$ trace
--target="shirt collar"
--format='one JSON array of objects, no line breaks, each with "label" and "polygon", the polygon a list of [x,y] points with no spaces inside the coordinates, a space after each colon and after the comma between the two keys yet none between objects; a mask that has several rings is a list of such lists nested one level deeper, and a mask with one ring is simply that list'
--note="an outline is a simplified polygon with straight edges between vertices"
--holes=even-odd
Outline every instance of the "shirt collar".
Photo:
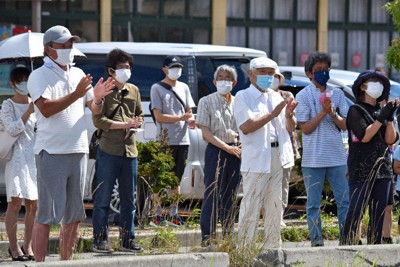
[{"label": "shirt collar", "polygon": [[250,84],[249,90],[250,96],[254,99],[258,99],[266,96],[265,95],[265,94],[269,94],[272,90],[273,89],[268,89],[264,92],[262,92],[256,88],[253,84]]},{"label": "shirt collar", "polygon": [[[65,72],[61,67],[52,60],[49,56],[45,56],[43,60],[44,61],[44,65],[49,68],[54,68],[61,72]],[[74,65],[75,65],[75,63],[71,63],[70,65],[69,63],[69,67],[70,67]]]},{"label": "shirt collar", "polygon": [[232,101],[232,96],[229,92],[228,100],[222,95],[220,93],[216,92],[217,97],[219,100],[224,102],[225,103],[230,104]]}]

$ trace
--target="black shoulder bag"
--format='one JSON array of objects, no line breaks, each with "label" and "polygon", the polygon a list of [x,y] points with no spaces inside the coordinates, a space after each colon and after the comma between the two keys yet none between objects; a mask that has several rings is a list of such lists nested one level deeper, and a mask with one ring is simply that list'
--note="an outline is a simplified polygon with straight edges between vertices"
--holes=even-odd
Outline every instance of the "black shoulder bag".
[{"label": "black shoulder bag", "polygon": [[[89,146],[89,159],[96,159],[97,152],[99,144],[99,140],[101,137],[103,130],[99,129],[97,129],[93,132]],[[111,119],[114,117],[122,103],[126,93],[122,92],[122,95],[120,103],[117,106],[110,115],[106,118]]]},{"label": "black shoulder bag", "polygon": [[[185,104],[184,102],[172,88],[170,85],[164,82],[161,81],[156,83],[158,84],[166,89],[171,91],[175,96],[177,99],[181,104],[185,112]],[[149,104],[149,109],[154,123],[156,124],[156,121],[153,110],[152,111],[151,100]]]}]

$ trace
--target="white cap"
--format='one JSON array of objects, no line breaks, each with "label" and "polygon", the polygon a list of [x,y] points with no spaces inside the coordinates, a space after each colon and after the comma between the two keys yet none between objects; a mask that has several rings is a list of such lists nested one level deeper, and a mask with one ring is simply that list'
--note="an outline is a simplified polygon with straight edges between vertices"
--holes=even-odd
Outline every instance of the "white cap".
[{"label": "white cap", "polygon": [[255,58],[250,61],[250,69],[256,68],[272,68],[276,70],[278,67],[277,63],[271,59],[266,57],[257,57],[259,58]]}]

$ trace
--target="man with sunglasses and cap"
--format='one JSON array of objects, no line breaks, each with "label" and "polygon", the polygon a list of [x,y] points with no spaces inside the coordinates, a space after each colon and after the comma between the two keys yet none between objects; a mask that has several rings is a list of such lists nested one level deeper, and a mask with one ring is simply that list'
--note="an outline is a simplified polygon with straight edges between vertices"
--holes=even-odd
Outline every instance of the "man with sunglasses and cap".
[{"label": "man with sunglasses and cap", "polygon": [[[167,141],[170,146],[175,163],[173,170],[180,182],[184,171],[188,154],[189,142],[189,137],[188,128],[195,128],[195,120],[192,113],[192,109],[195,105],[190,92],[188,85],[177,80],[182,76],[182,70],[184,66],[181,59],[178,56],[172,55],[166,57],[163,62],[162,70],[165,75],[164,79],[160,82],[153,84],[151,88],[151,108],[154,114],[157,126],[157,136],[158,140],[163,139],[164,130],[167,129]],[[169,215],[173,224],[178,225],[184,225],[185,223],[178,214],[178,203],[176,202],[171,205]],[[159,224],[165,221],[162,215],[160,203],[157,196],[155,196],[155,217],[151,224]],[[179,186],[169,191],[170,195],[179,193]]]},{"label": "man with sunglasses and cap", "polygon": [[92,78],[90,74],[84,74],[82,70],[73,66],[74,52],[73,43],[80,40],[78,36],[73,36],[67,28],[59,25],[52,27],[45,32],[43,39],[45,57],[43,66],[33,71],[28,79],[28,89],[34,103],[37,116],[37,136],[34,148],[37,166],[38,204],[37,214],[33,232],[33,243],[35,259],[40,262],[45,260],[46,253],[49,236],[50,226],[61,224],[60,231],[60,260],[68,260],[72,259],[80,221],[85,220],[85,212],[83,204],[83,186],[86,173],[88,154],[88,134],[85,119],[85,107],[89,107],[94,114],[101,111],[103,97],[109,94],[114,86],[113,79],[108,79],[104,84],[102,78],[92,87]]}]

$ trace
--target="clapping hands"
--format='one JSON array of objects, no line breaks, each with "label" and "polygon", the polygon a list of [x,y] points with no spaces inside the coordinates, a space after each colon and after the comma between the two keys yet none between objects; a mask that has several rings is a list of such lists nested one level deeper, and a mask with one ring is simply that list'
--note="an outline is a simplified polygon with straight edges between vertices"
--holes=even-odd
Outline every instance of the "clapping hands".
[{"label": "clapping hands", "polygon": [[389,121],[393,121],[394,119],[394,113],[398,107],[398,98],[395,99],[390,101],[381,109],[381,111],[377,117],[377,120],[382,123],[384,123],[385,120]]}]

